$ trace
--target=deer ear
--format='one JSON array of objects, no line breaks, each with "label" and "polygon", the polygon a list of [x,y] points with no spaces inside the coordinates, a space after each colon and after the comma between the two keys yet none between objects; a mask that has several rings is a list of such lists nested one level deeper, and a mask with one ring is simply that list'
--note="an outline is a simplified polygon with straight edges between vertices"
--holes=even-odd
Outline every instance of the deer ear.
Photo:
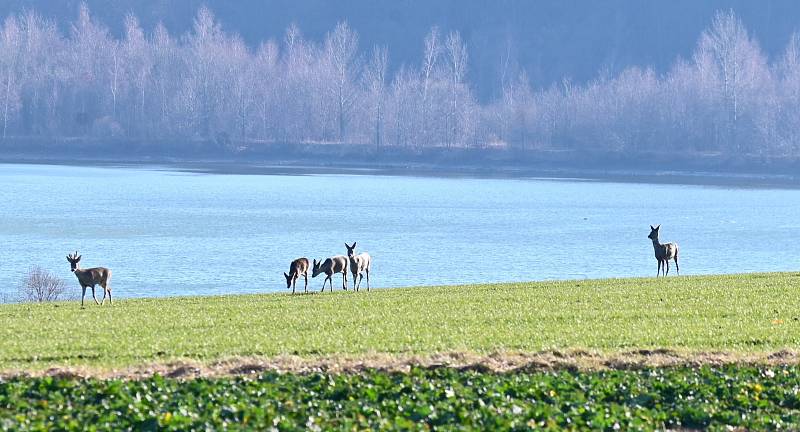
[{"label": "deer ear", "polygon": [[651,224],[650,226],[651,230],[655,230],[655,229]]},{"label": "deer ear", "polygon": [[658,230],[660,229],[660,225],[661,224],[657,225],[655,229]]},{"label": "deer ear", "polygon": [[352,246],[353,250],[355,248],[357,243],[355,241]]},{"label": "deer ear", "polygon": [[81,261],[79,260],[83,257],[82,256],[78,256],[74,259],[76,259],[76,261]]},{"label": "deer ear", "polygon": [[289,275],[288,274],[284,272],[285,273],[283,273],[286,278],[289,278]]}]

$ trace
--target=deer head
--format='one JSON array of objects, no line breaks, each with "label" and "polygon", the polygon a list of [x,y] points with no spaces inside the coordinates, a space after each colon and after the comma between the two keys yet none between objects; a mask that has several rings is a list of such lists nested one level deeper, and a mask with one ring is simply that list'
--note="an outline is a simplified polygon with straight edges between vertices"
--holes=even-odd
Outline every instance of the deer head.
[{"label": "deer head", "polygon": [[321,267],[322,261],[317,261],[315,258],[313,261],[312,273],[312,277],[316,277],[318,275],[323,272],[322,265]]},{"label": "deer head", "polygon": [[356,245],[356,242],[354,242],[352,246],[349,246],[346,242],[345,245],[347,249],[347,255],[348,257],[352,257],[354,254],[355,249]]},{"label": "deer head", "polygon": [[657,240],[659,235],[660,224],[655,227],[653,227],[652,225],[650,226],[651,230],[650,234],[648,236],[649,239],[653,240]]},{"label": "deer head", "polygon": [[287,289],[291,288],[292,278],[290,275],[284,272],[284,275],[286,279],[287,285]]},{"label": "deer head", "polygon": [[80,262],[81,258],[77,251],[73,254],[68,254],[67,257],[66,257],[71,266],[71,272],[75,272],[76,269],[78,269],[78,263]]}]

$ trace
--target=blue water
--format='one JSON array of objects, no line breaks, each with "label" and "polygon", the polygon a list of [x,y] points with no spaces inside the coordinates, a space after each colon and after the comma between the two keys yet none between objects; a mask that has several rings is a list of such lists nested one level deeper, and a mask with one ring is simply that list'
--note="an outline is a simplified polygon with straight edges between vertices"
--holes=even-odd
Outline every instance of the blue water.
[{"label": "blue water", "polygon": [[[113,289],[117,298],[286,291],[282,273],[294,257],[320,258],[345,253],[344,243],[358,241],[358,249],[373,256],[372,286],[378,288],[465,283],[642,276],[654,276],[656,271],[648,225],[662,223],[662,240],[679,242],[682,274],[699,274],[797,270],[800,266],[796,245],[800,232],[800,189],[757,189],[597,182],[574,180],[420,178],[361,175],[317,175],[307,176],[194,174],[160,169],[79,167],[36,165],[0,165],[0,296],[12,297],[28,268],[35,264],[65,279],[74,292],[80,291],[64,255],[77,249],[83,256],[83,267],[103,265],[113,269]],[[323,278],[310,279],[310,289],[319,290]]]}]

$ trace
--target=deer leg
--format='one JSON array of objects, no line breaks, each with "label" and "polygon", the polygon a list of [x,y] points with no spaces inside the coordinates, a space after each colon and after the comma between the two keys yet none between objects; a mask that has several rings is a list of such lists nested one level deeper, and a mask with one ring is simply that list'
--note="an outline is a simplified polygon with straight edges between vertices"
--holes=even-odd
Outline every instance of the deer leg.
[{"label": "deer leg", "polygon": [[304,292],[307,293],[308,279],[307,272],[304,276],[305,282]]},{"label": "deer leg", "polygon": [[295,293],[296,279],[295,277],[292,281],[292,295],[296,294]]},{"label": "deer leg", "polygon": [[675,265],[676,267],[676,272],[679,276],[679,273],[678,258],[677,253],[674,258]]},{"label": "deer leg", "polygon": [[346,290],[347,290],[347,271],[343,272],[343,289]]},{"label": "deer leg", "polygon": [[321,292],[324,292],[324,290],[326,283],[328,280],[329,276],[325,276],[327,277],[324,279],[322,288]]},{"label": "deer leg", "polygon": [[101,303],[101,305],[104,305],[106,299],[107,291],[104,286],[103,289],[103,297]]},{"label": "deer leg", "polygon": [[107,289],[109,300],[110,305],[113,305],[112,296],[112,294],[111,289]]},{"label": "deer leg", "polygon": [[96,292],[94,284],[92,287],[92,295],[95,302],[98,306],[100,304],[97,298],[96,297]]},{"label": "deer leg", "polygon": [[664,259],[666,260],[664,260],[666,270],[665,275],[666,276],[668,274],[669,270],[669,260]]},{"label": "deer leg", "polygon": [[367,290],[369,293],[370,289],[369,272],[368,268],[366,271],[367,285]]},{"label": "deer leg", "polygon": [[658,265],[657,274],[657,278],[659,277],[661,270],[661,260],[657,260]]},{"label": "deer leg", "polygon": [[81,306],[83,309],[84,305],[84,301],[86,293],[86,288],[84,285],[82,288],[82,293]]}]

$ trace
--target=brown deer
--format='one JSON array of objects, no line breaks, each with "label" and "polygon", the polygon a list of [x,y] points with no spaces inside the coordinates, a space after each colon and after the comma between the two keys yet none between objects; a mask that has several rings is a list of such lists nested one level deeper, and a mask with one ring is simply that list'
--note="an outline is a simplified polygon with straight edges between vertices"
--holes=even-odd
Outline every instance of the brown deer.
[{"label": "brown deer", "polygon": [[659,235],[660,225],[654,227],[650,225],[651,231],[647,238],[652,240],[655,256],[658,262],[657,278],[663,267],[665,277],[668,273],[669,269],[669,261],[674,260],[676,268],[676,273],[679,274],[678,256],[679,252],[679,248],[677,243],[669,243],[661,244],[658,239]]},{"label": "brown deer", "polygon": [[315,258],[313,261],[312,278],[324,272],[327,276],[324,281],[321,292],[324,292],[325,284],[327,281],[331,281],[330,288],[332,293],[332,276],[336,273],[343,273],[343,289],[347,291],[347,280],[348,258],[344,256],[339,255],[328,258],[323,261],[317,261]]},{"label": "brown deer", "polygon": [[288,274],[284,272],[287,284],[287,289],[291,287],[293,295],[295,292],[296,282],[300,275],[304,276],[305,282],[304,292],[307,294],[309,262],[307,258],[304,257],[293,260],[290,265],[290,269]]},{"label": "brown deer", "polygon": [[[108,295],[109,302],[113,305],[111,290],[109,283],[111,278],[111,269],[100,267],[85,269],[80,269],[79,264],[81,257],[76,250],[75,255],[67,255],[67,259],[71,266],[71,270],[77,278],[82,288],[82,292],[81,307],[83,307],[87,287],[91,287],[93,299],[97,305],[105,304],[106,294]],[[95,285],[100,285],[104,290],[104,294],[101,304],[96,297],[95,290]]]},{"label": "brown deer", "polygon": [[354,290],[358,292],[360,284],[365,272],[367,279],[367,291],[369,292],[370,288],[369,275],[371,263],[371,258],[369,254],[365,253],[361,253],[357,255],[354,254],[356,245],[355,241],[351,247],[345,242],[350,267],[353,278]]}]

